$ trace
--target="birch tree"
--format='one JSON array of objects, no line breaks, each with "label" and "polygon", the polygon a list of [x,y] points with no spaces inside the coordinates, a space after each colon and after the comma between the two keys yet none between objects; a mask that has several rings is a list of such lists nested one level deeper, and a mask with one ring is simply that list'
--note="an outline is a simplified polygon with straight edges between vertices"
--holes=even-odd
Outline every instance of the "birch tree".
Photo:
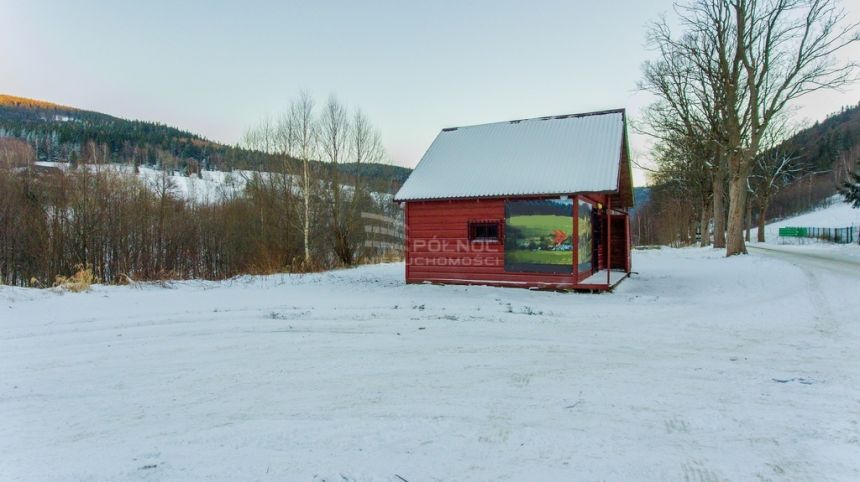
[{"label": "birch tree", "polygon": [[319,129],[315,115],[315,103],[311,95],[307,92],[302,92],[296,100],[291,103],[289,115],[294,134],[293,144],[295,156],[301,164],[300,175],[300,190],[302,205],[300,215],[303,239],[304,262],[307,267],[311,261],[311,246],[310,242],[312,189],[314,185],[312,178],[311,161],[318,158],[318,133]]}]

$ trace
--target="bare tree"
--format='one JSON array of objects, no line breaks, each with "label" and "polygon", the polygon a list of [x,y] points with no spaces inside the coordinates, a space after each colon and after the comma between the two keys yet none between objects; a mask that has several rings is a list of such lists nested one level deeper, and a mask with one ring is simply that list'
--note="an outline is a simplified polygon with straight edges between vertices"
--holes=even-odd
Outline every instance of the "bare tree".
[{"label": "bare tree", "polygon": [[793,101],[810,92],[842,86],[854,80],[855,62],[835,63],[833,54],[850,43],[860,40],[856,32],[858,25],[846,23],[846,13],[835,0],[694,0],[690,3],[676,6],[676,10],[687,33],[679,39],[664,34],[660,40],[671,46],[674,54],[685,57],[705,74],[714,102],[711,108],[719,122],[719,146],[726,157],[729,189],[726,254],[730,256],[747,252],[742,235],[748,193],[748,180],[755,160],[762,150],[762,142],[773,122]]},{"label": "bare tree", "polygon": [[373,127],[368,119],[360,109],[356,109],[353,114],[351,128],[351,135],[349,144],[350,160],[354,165],[356,174],[353,178],[353,193],[345,213],[345,228],[348,240],[352,242],[351,251],[355,251],[360,241],[358,237],[364,235],[361,214],[362,201],[367,194],[360,171],[361,164],[382,162],[385,158],[385,152],[379,132]]},{"label": "bare tree", "polygon": [[8,169],[20,167],[28,167],[32,165],[35,160],[35,153],[30,145],[23,141],[15,138],[0,137],[0,166],[4,167]]},{"label": "bare tree", "polygon": [[785,151],[782,146],[784,140],[793,136],[794,132],[787,127],[787,116],[785,112],[772,122],[770,127],[761,141],[763,152],[754,159],[753,166],[748,181],[748,191],[752,197],[747,202],[748,234],[751,214],[754,205],[757,210],[758,225],[757,242],[765,242],[765,225],[770,202],[778,192],[809,170],[807,166],[801,162],[800,157]]},{"label": "bare tree", "polygon": [[343,184],[341,178],[341,166],[348,154],[351,127],[346,108],[339,102],[335,96],[331,95],[328,99],[319,120],[319,134],[320,148],[328,164],[329,180],[327,193],[330,198],[328,205],[331,224],[329,231],[333,250],[340,261],[349,266],[353,261],[353,250],[350,240],[350,232],[346,215],[343,211]]},{"label": "bare tree", "polygon": [[[331,222],[330,233],[333,250],[339,261],[349,266],[355,262],[358,248],[363,234],[361,225],[360,208],[362,201],[366,196],[360,170],[362,164],[380,162],[385,156],[378,131],[374,129],[365,115],[357,108],[351,117],[343,105],[332,95],[326,103],[320,118],[320,148],[323,154],[323,159],[329,163],[328,204]],[[351,172],[352,176],[347,176],[344,172]],[[342,171],[346,166],[350,169]]]},{"label": "bare tree", "polygon": [[[253,181],[255,185],[266,184],[269,192],[278,192],[283,209],[279,217],[288,217],[287,222],[276,221],[287,229],[291,226],[301,231],[303,243],[303,263],[307,269],[311,262],[311,209],[313,193],[316,189],[311,162],[318,159],[319,149],[319,127],[315,112],[315,103],[310,93],[302,91],[291,103],[287,111],[278,118],[277,122],[267,117],[245,133],[242,143],[247,147],[275,157],[279,162],[272,166],[273,171],[265,174],[255,173]],[[293,197],[298,194],[302,201],[293,214]]]},{"label": "bare tree", "polygon": [[715,94],[706,75],[683,52],[683,47],[695,42],[693,36],[682,40],[682,45],[676,45],[664,20],[652,25],[649,31],[649,43],[659,54],[658,60],[645,63],[640,87],[656,95],[658,100],[645,110],[645,126],[638,130],[658,139],[658,147],[655,151],[658,162],[657,180],[684,186],[686,198],[697,201],[698,222],[701,229],[701,245],[710,245],[709,227],[712,216],[715,221],[715,231],[714,242],[716,247],[724,247],[724,233],[723,189],[725,165],[724,156],[720,155],[719,132],[719,121],[713,110]]},{"label": "bare tree", "polygon": [[318,133],[319,129],[315,114],[315,103],[311,95],[306,91],[300,93],[298,99],[292,102],[288,113],[294,134],[294,155],[301,164],[301,175],[300,188],[302,201],[301,220],[303,239],[304,262],[307,267],[311,261],[311,253],[310,238],[311,224],[312,176],[310,162],[318,156]]},{"label": "bare tree", "polygon": [[[302,232],[304,249],[303,268],[308,269],[329,263],[332,253],[339,263],[350,265],[355,263],[363,233],[360,212],[362,202],[368,198],[360,171],[361,164],[378,162],[385,157],[379,134],[359,109],[351,114],[334,95],[330,96],[317,115],[312,97],[303,92],[290,106],[287,112],[274,123],[266,119],[245,133],[243,143],[246,147],[268,154],[268,165],[273,167],[271,172],[252,175],[247,188],[253,190],[255,202],[267,205],[259,207],[259,223],[269,225],[275,224],[284,231],[284,238],[292,237],[290,230]],[[314,251],[311,241],[312,236],[327,240],[326,250]],[[280,197],[281,212],[274,211],[275,197]],[[271,217],[264,220],[264,214]],[[281,221],[288,218],[287,224]]]},{"label": "bare tree", "polygon": [[[665,190],[676,194],[678,200],[693,206],[694,219],[689,219],[690,223],[698,225],[700,233],[700,246],[710,246],[710,235],[709,228],[711,216],[712,190],[711,170],[701,149],[702,145],[698,143],[691,143],[689,139],[680,137],[661,140],[654,149],[655,161],[658,167],[652,175],[652,179],[655,183],[665,185]],[[673,226],[677,223],[661,223],[666,226]]]},{"label": "bare tree", "polygon": [[273,154],[283,147],[281,143],[280,134],[278,127],[268,115],[260,120],[257,125],[245,131],[242,140],[242,145],[247,148],[269,154]]}]

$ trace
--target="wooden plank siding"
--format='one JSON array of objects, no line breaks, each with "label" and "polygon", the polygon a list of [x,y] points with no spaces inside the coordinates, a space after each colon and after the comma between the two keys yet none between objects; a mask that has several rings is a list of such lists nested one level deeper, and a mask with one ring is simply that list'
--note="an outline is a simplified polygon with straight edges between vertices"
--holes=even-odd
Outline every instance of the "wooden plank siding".
[{"label": "wooden plank siding", "polygon": [[627,272],[630,272],[630,255],[629,257],[630,242],[629,217],[625,214],[612,214],[611,245],[611,269],[621,269]]}]

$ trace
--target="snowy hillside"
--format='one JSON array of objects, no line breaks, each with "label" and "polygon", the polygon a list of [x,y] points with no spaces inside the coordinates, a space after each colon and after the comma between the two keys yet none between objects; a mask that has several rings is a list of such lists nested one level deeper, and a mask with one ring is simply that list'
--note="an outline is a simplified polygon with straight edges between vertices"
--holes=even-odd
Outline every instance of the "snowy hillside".
[{"label": "snowy hillside", "polygon": [[[200,177],[183,175],[176,171],[165,173],[163,170],[140,166],[138,176],[145,184],[155,190],[160,185],[162,176],[166,175],[173,188],[173,192],[179,197],[200,203],[207,203],[235,196],[242,192],[248,181],[256,175],[268,176],[272,173],[243,170],[235,170],[231,172],[203,170]],[[98,167],[102,169],[109,169],[130,174],[133,172],[133,166],[122,164],[108,164]],[[69,168],[68,163],[52,162],[36,162],[38,166],[49,167],[64,170]],[[370,195],[378,202],[390,202],[392,195],[387,193],[380,193],[374,192]],[[351,186],[345,186],[345,191],[350,192]]]},{"label": "snowy hillside", "polygon": [[[807,213],[777,221],[767,225],[765,230],[766,238],[769,242],[777,242],[779,227],[812,227],[831,228],[860,227],[860,209],[855,209],[843,201],[841,196],[833,196],[828,201],[827,205]],[[757,228],[752,230],[752,238],[755,239]]]},{"label": "snowy hillside", "polygon": [[[160,184],[162,176],[166,174],[177,195],[185,199],[203,203],[211,202],[226,197],[230,197],[237,194],[243,190],[248,180],[255,172],[238,170],[233,172],[213,171],[201,171],[201,178],[194,176],[185,176],[175,172],[164,173],[163,170],[140,166],[138,176],[147,186],[155,187]],[[133,173],[133,166],[122,164],[106,164],[98,167],[102,169],[108,169],[129,174]],[[36,162],[40,166],[65,170],[69,168],[69,164],[62,162]]]},{"label": "snowy hillside", "polygon": [[[236,171],[232,172],[214,171],[201,171],[201,178],[194,176],[186,176],[173,173],[169,175],[170,181],[175,187],[177,193],[180,197],[202,203],[206,203],[227,197],[231,197],[240,193],[244,188],[248,180],[255,174],[251,171]],[[158,185],[163,172],[161,170],[144,167],[139,167],[139,176],[149,185]]]},{"label": "snowy hillside", "polygon": [[308,480],[319,481],[526,480],[859,480],[860,450],[856,413],[860,392],[860,303],[851,271],[811,274],[790,264],[755,254],[727,259],[716,249],[635,251],[634,267],[639,273],[611,294],[587,295],[482,287],[404,285],[402,263],[300,276],[247,277],[225,282],[194,282],[98,288],[82,295],[0,286],[0,480]]},{"label": "snowy hillside", "polygon": [[841,196],[833,196],[829,201],[828,205],[810,212],[769,224],[767,228],[775,228],[787,226],[830,227],[860,226],[860,209],[852,208],[850,204],[844,202]]}]

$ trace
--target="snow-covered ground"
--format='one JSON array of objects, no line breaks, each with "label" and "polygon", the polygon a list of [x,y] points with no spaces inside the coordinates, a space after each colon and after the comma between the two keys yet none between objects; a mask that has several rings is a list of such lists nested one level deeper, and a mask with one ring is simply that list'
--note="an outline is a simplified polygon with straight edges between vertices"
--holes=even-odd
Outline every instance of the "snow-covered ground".
[{"label": "snow-covered ground", "polygon": [[390,264],[302,276],[247,277],[226,282],[182,282],[163,286],[99,287],[82,294],[0,287],[0,480],[325,480],[330,481],[521,480],[860,480],[860,300],[854,273],[810,270],[759,254],[725,259],[720,251],[705,249],[666,249],[634,253],[636,275],[610,294],[588,295],[483,287],[403,285],[403,264]]}]

